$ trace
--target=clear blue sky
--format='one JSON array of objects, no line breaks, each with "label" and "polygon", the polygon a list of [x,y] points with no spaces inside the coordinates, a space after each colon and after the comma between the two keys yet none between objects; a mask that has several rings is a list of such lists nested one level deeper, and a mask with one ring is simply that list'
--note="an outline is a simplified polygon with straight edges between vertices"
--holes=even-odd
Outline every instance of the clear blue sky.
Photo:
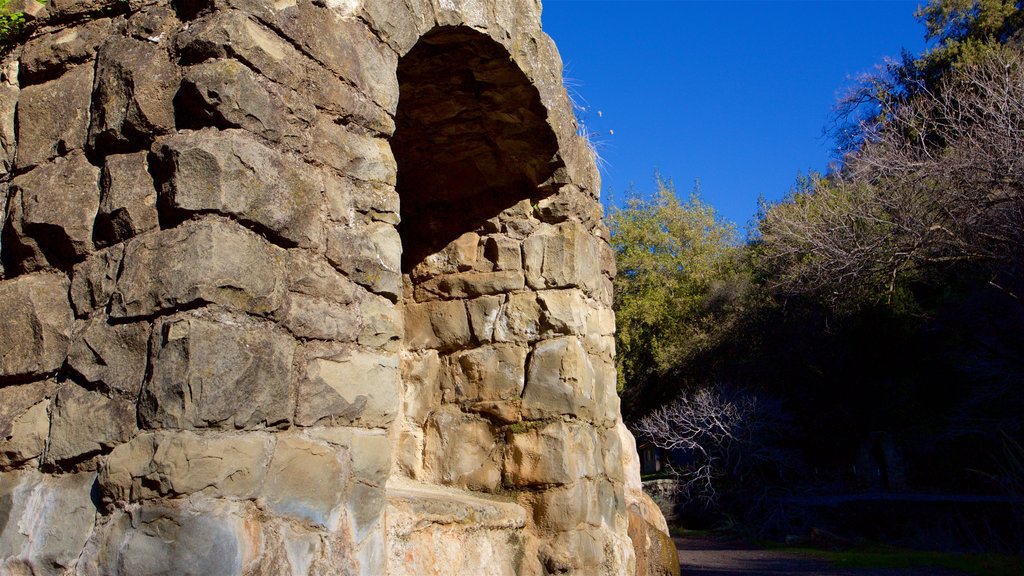
[{"label": "clear blue sky", "polygon": [[858,74],[869,72],[886,57],[898,58],[904,48],[916,54],[925,48],[923,27],[913,17],[917,1],[763,1],[747,2],[543,0],[543,26],[559,47],[571,92],[589,108],[581,114],[604,157],[602,195],[619,205],[632,184],[639,192],[652,192],[654,170],[673,179],[680,194],[687,194],[699,177],[703,196],[725,217],[744,227],[756,213],[758,194],[775,201],[786,195],[799,173],[828,168],[833,144],[824,134],[837,98]]}]

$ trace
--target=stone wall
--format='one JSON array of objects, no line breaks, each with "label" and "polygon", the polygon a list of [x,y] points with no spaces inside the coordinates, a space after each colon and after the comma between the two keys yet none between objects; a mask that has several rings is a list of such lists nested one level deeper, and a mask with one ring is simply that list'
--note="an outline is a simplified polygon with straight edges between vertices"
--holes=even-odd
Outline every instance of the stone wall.
[{"label": "stone wall", "polygon": [[635,448],[620,419],[615,385],[611,279],[615,268],[600,215],[594,158],[575,130],[556,50],[540,29],[540,5],[529,0],[52,0],[31,10],[32,36],[0,59],[0,198],[4,198],[0,260],[0,572],[15,574],[635,574],[652,538],[644,531],[659,522],[636,503]]}]

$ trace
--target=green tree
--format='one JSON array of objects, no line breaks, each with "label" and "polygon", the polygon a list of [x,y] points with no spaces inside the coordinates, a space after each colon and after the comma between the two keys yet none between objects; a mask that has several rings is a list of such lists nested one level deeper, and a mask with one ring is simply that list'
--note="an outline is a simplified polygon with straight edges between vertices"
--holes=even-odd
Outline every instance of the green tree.
[{"label": "green tree", "polygon": [[719,218],[712,207],[701,199],[697,188],[686,201],[679,200],[671,180],[656,176],[656,193],[649,197],[635,196],[627,201],[624,207],[611,209],[608,219],[618,272],[615,282],[615,308],[617,316],[617,341],[620,387],[642,385],[658,374],[709,348],[726,330],[748,291],[749,279],[741,262],[742,253],[735,226]]}]

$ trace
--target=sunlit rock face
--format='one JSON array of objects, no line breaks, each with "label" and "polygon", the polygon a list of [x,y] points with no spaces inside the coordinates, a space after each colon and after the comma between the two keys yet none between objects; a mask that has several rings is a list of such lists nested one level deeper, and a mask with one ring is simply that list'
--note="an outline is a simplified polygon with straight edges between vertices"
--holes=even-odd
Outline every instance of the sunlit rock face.
[{"label": "sunlit rock face", "polygon": [[592,154],[577,134],[554,45],[540,29],[540,6],[532,1],[249,0],[53,0],[30,13],[31,36],[0,59],[0,264],[0,572],[16,574],[391,575],[415,574],[578,575],[648,574],[664,524],[632,486],[636,449],[621,423],[615,386],[611,279],[615,271],[597,196],[599,186]]}]

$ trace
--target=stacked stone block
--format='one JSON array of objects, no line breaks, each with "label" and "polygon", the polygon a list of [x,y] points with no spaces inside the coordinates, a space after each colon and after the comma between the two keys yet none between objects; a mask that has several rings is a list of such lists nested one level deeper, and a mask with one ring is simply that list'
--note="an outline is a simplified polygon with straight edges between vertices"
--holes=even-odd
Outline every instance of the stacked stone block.
[{"label": "stacked stone block", "polygon": [[[539,5],[532,2],[183,0],[53,0],[30,13],[31,38],[0,57],[0,196],[3,200],[0,273],[0,572],[18,574],[632,574],[634,553],[627,532],[622,426],[615,391],[610,283],[613,267],[600,217],[593,157],[576,134],[554,46],[539,29]],[[528,188],[410,264],[411,245],[421,240],[400,227],[415,186],[401,183],[392,139],[400,106],[399,62],[427,32],[454,29],[456,39],[481,37],[526,79],[508,98],[534,98],[556,155],[530,162]],[[500,153],[526,155],[529,141]]]}]

